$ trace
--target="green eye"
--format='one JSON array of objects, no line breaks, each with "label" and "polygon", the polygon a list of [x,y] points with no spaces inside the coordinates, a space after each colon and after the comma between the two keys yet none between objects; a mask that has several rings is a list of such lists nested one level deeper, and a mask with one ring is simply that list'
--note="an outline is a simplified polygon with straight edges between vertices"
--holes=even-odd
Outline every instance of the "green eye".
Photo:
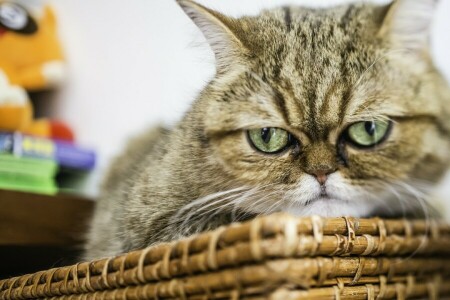
[{"label": "green eye", "polygon": [[364,122],[359,122],[352,125],[347,129],[347,136],[350,141],[358,146],[363,147],[371,147],[376,145],[383,141],[387,137],[391,123],[388,121],[362,121]]},{"label": "green eye", "polygon": [[286,148],[290,143],[290,134],[286,131],[282,129],[270,127],[259,129],[253,129],[248,131],[248,136],[251,143],[256,149],[262,152],[267,153],[275,153],[280,152]]}]

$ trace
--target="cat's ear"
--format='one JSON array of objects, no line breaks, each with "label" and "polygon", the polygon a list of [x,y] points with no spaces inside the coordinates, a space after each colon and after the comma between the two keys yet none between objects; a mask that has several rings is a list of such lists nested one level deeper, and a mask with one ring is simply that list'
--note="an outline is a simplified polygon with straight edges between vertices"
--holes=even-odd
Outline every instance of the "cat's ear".
[{"label": "cat's ear", "polygon": [[239,25],[237,20],[222,14],[190,0],[177,0],[177,2],[185,12],[192,20],[202,32],[214,53],[218,72],[225,71],[231,64],[236,63],[236,59],[242,55],[247,51],[241,40],[239,39],[237,35],[239,31]]},{"label": "cat's ear", "polygon": [[400,48],[420,54],[428,48],[432,21],[438,0],[395,0],[390,6],[379,33],[383,37],[388,38],[392,44]]}]

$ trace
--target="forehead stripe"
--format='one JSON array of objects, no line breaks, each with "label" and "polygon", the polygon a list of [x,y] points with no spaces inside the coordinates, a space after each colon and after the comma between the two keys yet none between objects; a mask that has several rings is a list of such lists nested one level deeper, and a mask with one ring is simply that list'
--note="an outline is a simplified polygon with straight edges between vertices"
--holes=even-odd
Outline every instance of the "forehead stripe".
[{"label": "forehead stripe", "polygon": [[292,20],[291,15],[291,11],[290,7],[285,6],[283,9],[285,14],[284,18],[287,28],[288,32],[289,31],[291,30]]}]

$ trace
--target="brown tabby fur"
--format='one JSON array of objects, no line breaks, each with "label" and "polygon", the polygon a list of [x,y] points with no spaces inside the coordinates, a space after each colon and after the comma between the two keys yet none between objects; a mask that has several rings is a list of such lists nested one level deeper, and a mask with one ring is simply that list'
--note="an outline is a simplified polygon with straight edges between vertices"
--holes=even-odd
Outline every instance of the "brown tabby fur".
[{"label": "brown tabby fur", "polygon": [[[382,198],[384,202],[362,215],[387,215],[404,213],[394,204],[396,195],[385,185],[398,182],[404,185],[423,181],[434,183],[444,174],[450,162],[450,93],[446,83],[431,62],[427,49],[408,49],[396,41],[391,28],[397,5],[350,4],[324,9],[286,7],[264,11],[258,16],[233,19],[187,0],[178,0],[180,4],[203,31],[216,55],[217,73],[174,129],[155,129],[131,143],[127,152],[117,159],[106,181],[93,221],[85,258],[108,256],[215,227],[238,218],[249,218],[262,211],[267,213],[283,209],[276,202],[292,196],[301,177],[318,169],[339,173],[350,186]],[[375,149],[361,150],[344,143],[340,137],[349,124],[359,121],[388,118],[395,122],[389,138]],[[300,141],[300,145],[278,155],[264,155],[254,150],[246,140],[245,129],[277,126],[289,131]],[[219,207],[227,201],[212,203],[210,211],[206,201],[183,210],[192,201],[215,193],[242,188],[236,195],[247,199],[236,207]],[[219,26],[223,36],[214,37],[207,27],[209,21]],[[414,193],[405,188],[400,196],[414,203]],[[343,203],[350,200],[357,206],[363,199],[344,199]],[[251,209],[253,203],[262,209]],[[336,212],[323,215],[340,214]]]}]

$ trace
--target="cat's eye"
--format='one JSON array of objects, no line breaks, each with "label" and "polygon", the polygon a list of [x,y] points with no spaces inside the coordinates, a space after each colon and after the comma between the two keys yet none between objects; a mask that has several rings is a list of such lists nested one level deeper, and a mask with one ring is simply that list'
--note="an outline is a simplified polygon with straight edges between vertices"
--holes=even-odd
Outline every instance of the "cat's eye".
[{"label": "cat's eye", "polygon": [[346,134],[348,141],[357,146],[365,148],[375,146],[379,144],[385,140],[389,133],[391,125],[391,121],[378,120],[374,121],[364,121],[355,123],[348,127]]},{"label": "cat's eye", "polygon": [[267,128],[253,129],[247,131],[249,140],[253,147],[262,152],[266,153],[273,154],[281,152],[285,149],[292,144],[292,138],[289,132],[279,128],[271,127],[265,127]]}]

